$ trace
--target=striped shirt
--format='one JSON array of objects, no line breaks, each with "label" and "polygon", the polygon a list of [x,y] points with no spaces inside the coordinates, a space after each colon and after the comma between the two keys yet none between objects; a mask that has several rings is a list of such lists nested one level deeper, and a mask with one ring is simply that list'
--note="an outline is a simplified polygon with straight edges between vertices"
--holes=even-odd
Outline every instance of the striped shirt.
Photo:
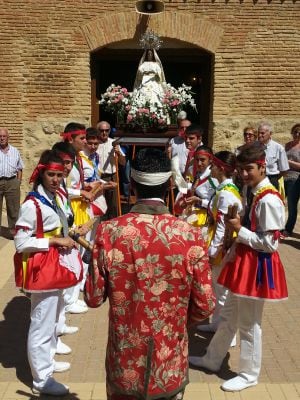
[{"label": "striped shirt", "polygon": [[5,153],[0,147],[0,178],[7,177],[5,178],[9,178],[15,176],[16,176],[18,171],[23,169],[24,165],[19,152],[16,148],[10,145],[8,145],[8,149]]}]

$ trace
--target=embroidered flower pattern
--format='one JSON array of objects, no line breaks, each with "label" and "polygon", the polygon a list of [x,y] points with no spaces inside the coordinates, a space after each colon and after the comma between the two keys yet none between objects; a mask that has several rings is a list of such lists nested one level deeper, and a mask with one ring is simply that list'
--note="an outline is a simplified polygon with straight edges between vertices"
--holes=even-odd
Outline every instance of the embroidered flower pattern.
[{"label": "embroidered flower pattern", "polygon": [[[207,318],[214,308],[214,296],[211,289],[211,272],[201,236],[198,230],[183,221],[179,221],[169,214],[147,216],[142,214],[130,213],[117,219],[112,223],[107,222],[99,225],[96,237],[93,257],[100,271],[105,269],[108,281],[110,304],[110,322],[107,352],[107,371],[109,384],[120,393],[146,393],[150,397],[166,394],[187,384],[187,354],[188,350],[187,319],[199,320]],[[104,278],[101,285],[105,285]]]}]

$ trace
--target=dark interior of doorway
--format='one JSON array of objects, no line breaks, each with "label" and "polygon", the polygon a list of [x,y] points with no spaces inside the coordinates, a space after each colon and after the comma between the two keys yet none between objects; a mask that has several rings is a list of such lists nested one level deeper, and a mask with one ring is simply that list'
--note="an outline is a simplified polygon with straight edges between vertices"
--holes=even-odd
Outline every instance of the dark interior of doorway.
[{"label": "dark interior of doorway", "polygon": [[[204,138],[204,143],[208,142],[208,134],[210,126],[212,107],[211,103],[212,99],[213,77],[212,70],[213,60],[212,55],[198,48],[163,48],[159,50],[159,54],[165,73],[166,81],[176,87],[184,84],[192,86],[192,89],[197,107],[197,112],[188,108],[188,119],[202,126],[205,133]],[[130,91],[132,90],[137,69],[143,51],[139,49],[115,49],[103,48],[91,54],[92,103],[92,123],[94,124],[99,120],[108,120],[114,126],[116,122],[111,114],[106,113],[97,103],[108,86],[112,83],[126,87]]]}]

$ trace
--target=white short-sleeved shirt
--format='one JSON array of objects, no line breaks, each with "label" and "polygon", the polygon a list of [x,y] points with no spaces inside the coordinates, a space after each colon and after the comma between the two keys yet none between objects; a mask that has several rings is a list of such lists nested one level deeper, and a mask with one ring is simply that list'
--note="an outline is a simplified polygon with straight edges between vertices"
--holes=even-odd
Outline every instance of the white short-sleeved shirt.
[{"label": "white short-sleeved shirt", "polygon": [[287,156],[284,147],[271,139],[265,146],[266,160],[266,174],[269,175],[276,175],[280,173],[281,172],[288,171],[289,169],[289,165]]}]

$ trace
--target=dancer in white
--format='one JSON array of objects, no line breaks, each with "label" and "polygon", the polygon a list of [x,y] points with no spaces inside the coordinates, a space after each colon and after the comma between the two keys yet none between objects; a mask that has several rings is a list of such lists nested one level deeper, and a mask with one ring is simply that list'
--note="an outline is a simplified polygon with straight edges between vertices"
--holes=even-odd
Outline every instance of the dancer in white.
[{"label": "dancer in white", "polygon": [[33,392],[54,395],[65,395],[69,391],[68,387],[55,381],[52,376],[54,372],[62,372],[70,369],[70,364],[66,362],[54,362],[54,356],[57,346],[57,325],[59,312],[63,298],[62,293],[64,289],[75,285],[82,280],[82,265],[78,251],[75,246],[75,242],[68,235],[68,225],[64,213],[59,207],[56,200],[56,192],[62,180],[64,167],[61,159],[49,149],[43,153],[30,181],[34,182],[33,191],[29,193],[25,201],[21,206],[20,213],[16,226],[15,244],[17,251],[15,257],[16,285],[25,291],[31,293],[31,320],[28,337],[28,358],[33,378]]},{"label": "dancer in white", "polygon": [[277,301],[288,298],[287,289],[284,271],[277,250],[280,231],[284,226],[285,214],[284,205],[280,195],[265,176],[266,170],[264,149],[260,145],[252,144],[243,149],[237,158],[240,174],[245,185],[252,187],[242,225],[239,216],[228,220],[227,224],[237,232],[237,238],[229,253],[219,278],[218,283],[230,290],[222,311],[219,326],[203,357],[190,356],[189,360],[192,365],[215,371],[219,370],[237,329],[240,334],[240,358],[238,375],[222,384],[222,389],[226,391],[239,391],[257,384],[261,368],[262,348],[262,314],[265,301]]}]

